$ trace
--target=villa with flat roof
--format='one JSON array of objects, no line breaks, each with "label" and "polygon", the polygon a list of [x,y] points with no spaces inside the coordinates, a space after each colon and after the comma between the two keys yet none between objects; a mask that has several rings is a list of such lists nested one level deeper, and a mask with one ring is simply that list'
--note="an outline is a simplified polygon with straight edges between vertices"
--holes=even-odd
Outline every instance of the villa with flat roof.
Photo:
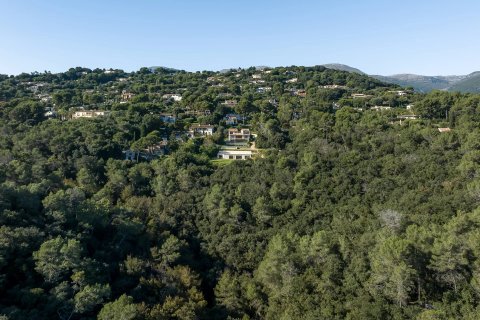
[{"label": "villa with flat roof", "polygon": [[191,137],[198,136],[208,136],[213,135],[214,130],[214,126],[212,125],[200,125],[196,124],[198,125],[193,125],[190,127],[189,134]]},{"label": "villa with flat roof", "polygon": [[248,142],[250,139],[250,130],[248,129],[243,129],[239,130],[235,128],[231,128],[233,129],[228,129],[228,141],[231,142]]},{"label": "villa with flat roof", "polygon": [[109,111],[99,110],[85,110],[81,111],[76,111],[72,116],[73,119],[82,118],[93,118],[101,116],[105,116],[109,114],[110,113]]},{"label": "villa with flat roof", "polygon": [[253,157],[254,153],[252,150],[233,150],[223,149],[218,152],[217,157],[219,159],[241,160],[245,160],[249,159]]}]

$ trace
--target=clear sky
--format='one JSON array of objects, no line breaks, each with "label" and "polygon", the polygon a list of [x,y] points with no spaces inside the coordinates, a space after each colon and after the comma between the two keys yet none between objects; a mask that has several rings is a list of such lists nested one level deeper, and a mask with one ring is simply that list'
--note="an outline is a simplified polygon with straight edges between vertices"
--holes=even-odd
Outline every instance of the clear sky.
[{"label": "clear sky", "polygon": [[350,65],[371,74],[416,73],[430,75],[464,74],[480,70],[480,0],[405,0],[401,1],[379,0],[310,1],[306,0],[97,0],[0,0],[0,73],[9,74],[38,71],[60,72],[76,66],[95,68],[120,68],[130,72],[144,66],[165,66],[193,71],[200,70],[218,70],[230,67],[312,65],[336,62]]}]

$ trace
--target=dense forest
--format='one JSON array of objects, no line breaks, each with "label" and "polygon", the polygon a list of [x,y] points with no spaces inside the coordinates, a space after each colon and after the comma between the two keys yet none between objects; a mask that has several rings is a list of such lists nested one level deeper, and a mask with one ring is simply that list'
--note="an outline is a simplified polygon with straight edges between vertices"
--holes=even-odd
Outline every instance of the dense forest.
[{"label": "dense forest", "polygon": [[[46,72],[0,77],[0,319],[352,319],[479,319],[480,311],[480,95],[434,91],[425,95],[362,75],[318,67],[291,67],[281,68],[255,68],[195,73],[163,68],[145,68],[133,73],[116,70],[73,68],[59,75]],[[233,129],[247,129],[252,133],[240,148],[226,149]],[[220,159],[221,150],[255,150],[248,160]],[[191,131],[211,126],[213,133]]]}]

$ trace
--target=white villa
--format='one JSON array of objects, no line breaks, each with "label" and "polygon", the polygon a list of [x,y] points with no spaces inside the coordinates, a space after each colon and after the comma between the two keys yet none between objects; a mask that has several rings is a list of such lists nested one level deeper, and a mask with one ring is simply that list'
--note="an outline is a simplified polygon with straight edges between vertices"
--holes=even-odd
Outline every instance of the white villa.
[{"label": "white villa", "polygon": [[132,93],[124,90],[121,95],[121,99],[124,103],[125,102],[130,100],[136,95]]},{"label": "white villa", "polygon": [[97,110],[85,110],[81,111],[77,111],[72,115],[72,119],[83,118],[93,118],[101,116],[105,116],[109,114],[110,112],[111,111]]},{"label": "white villa", "polygon": [[256,92],[259,93],[265,93],[272,90],[272,88],[270,87],[260,87],[256,89]]},{"label": "white villa", "polygon": [[182,100],[182,96],[178,94],[165,94],[161,97],[164,99],[172,99],[177,102]]},{"label": "white villa", "polygon": [[346,89],[347,87],[342,85],[332,84],[330,85],[326,85],[322,86],[323,88],[328,89]]},{"label": "white villa", "polygon": [[251,150],[220,150],[217,155],[217,158],[220,159],[243,160],[246,160],[252,158],[254,154],[255,153]]},{"label": "white villa", "polygon": [[226,100],[220,104],[230,107],[234,107],[239,103],[235,100]]},{"label": "white villa", "polygon": [[189,134],[191,137],[198,136],[208,136],[213,135],[214,127],[213,125],[193,125],[190,127]]},{"label": "white villa", "polygon": [[237,125],[239,121],[243,120],[245,118],[241,115],[237,114],[227,114],[224,118],[227,125]]},{"label": "white villa", "polygon": [[409,92],[402,90],[396,90],[392,91],[392,90],[387,92],[392,93],[394,93],[399,96],[404,96],[408,95]]},{"label": "white villa", "polygon": [[399,115],[397,118],[401,120],[414,120],[418,119],[418,116],[413,114],[408,114],[410,115]]},{"label": "white villa", "polygon": [[228,129],[228,141],[231,142],[248,142],[250,139],[250,130],[248,129],[243,129],[239,130],[235,128],[231,128],[233,129]]},{"label": "white villa", "polygon": [[372,109],[370,110],[380,111],[389,110],[392,108],[389,106],[374,106],[370,108]]},{"label": "white villa", "polygon": [[371,95],[364,94],[362,93],[355,93],[350,96],[355,99],[356,98],[369,98],[373,96]]}]

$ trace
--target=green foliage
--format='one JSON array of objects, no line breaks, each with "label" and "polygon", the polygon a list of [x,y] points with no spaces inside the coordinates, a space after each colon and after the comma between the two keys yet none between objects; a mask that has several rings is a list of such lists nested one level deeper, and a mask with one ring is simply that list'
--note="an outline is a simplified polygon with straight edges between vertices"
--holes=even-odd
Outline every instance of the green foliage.
[{"label": "green foliage", "polygon": [[74,298],[75,312],[79,313],[83,313],[91,311],[95,307],[103,302],[106,297],[107,299],[110,294],[110,289],[108,285],[96,284],[92,286],[88,285],[83,288],[76,294]]},{"label": "green foliage", "polygon": [[[9,319],[428,319],[477,319],[480,308],[480,212],[478,207],[480,196],[480,99],[479,95],[439,92],[398,96],[395,88],[363,75],[316,67],[289,67],[262,71],[251,68],[223,72],[189,72],[158,68],[153,71],[146,68],[134,73],[73,68],[64,73],[23,74],[15,77],[0,77],[0,314]],[[255,134],[246,148],[261,149],[252,161],[216,160],[220,145],[226,141],[225,115],[238,112],[246,118],[237,125]],[[214,136],[188,138],[187,129],[195,122],[216,125]],[[109,110],[111,114],[93,119],[69,119],[78,108]],[[148,155],[124,161],[128,149]],[[375,105],[392,106],[388,111],[368,110]],[[400,118],[412,112],[421,117],[413,121]],[[164,94],[180,94],[183,99],[163,99]],[[153,155],[161,143],[166,155]],[[54,110],[57,115],[45,120],[46,110]],[[356,92],[368,95],[362,98],[351,97]],[[163,122],[166,113],[175,121]],[[413,103],[413,111],[402,108]],[[253,76],[266,82],[253,82]],[[448,126],[449,132],[437,131]]]},{"label": "green foliage", "polygon": [[82,250],[79,241],[72,239],[65,239],[58,237],[53,239],[45,241],[40,247],[38,251],[34,252],[33,256],[36,262],[36,271],[42,274],[47,282],[57,282],[63,278],[72,270],[76,268],[80,265],[81,257],[81,252]]},{"label": "green foliage", "polygon": [[132,298],[124,294],[116,300],[112,302],[105,304],[98,314],[98,320],[110,320],[114,319],[131,320],[135,319],[138,312]]},{"label": "green foliage", "polygon": [[371,280],[371,284],[374,294],[379,294],[384,295],[400,306],[406,306],[410,299],[410,294],[413,289],[416,272],[409,263],[409,244],[407,240],[399,239],[395,236],[391,236],[387,238],[381,238],[377,241],[380,242],[371,254],[371,265],[372,269]]}]

